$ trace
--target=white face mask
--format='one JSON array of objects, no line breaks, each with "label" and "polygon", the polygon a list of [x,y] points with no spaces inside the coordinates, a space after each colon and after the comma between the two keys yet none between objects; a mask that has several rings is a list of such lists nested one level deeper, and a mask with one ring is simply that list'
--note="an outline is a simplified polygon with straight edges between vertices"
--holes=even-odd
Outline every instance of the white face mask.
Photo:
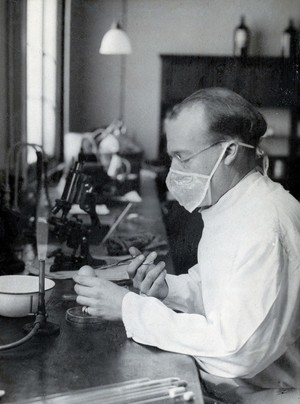
[{"label": "white face mask", "polygon": [[[205,206],[209,206],[212,204],[211,189],[211,180],[221,161],[226,151],[228,145],[232,143],[232,141],[224,143],[223,149],[219,157],[210,174],[206,175],[181,171],[170,168],[166,181],[166,184],[170,192],[174,197],[185,209],[191,213],[198,207],[204,206],[203,201],[207,199]],[[254,148],[254,146],[242,143],[237,143],[240,145],[245,147]],[[195,154],[191,157],[195,156],[201,152]]]}]

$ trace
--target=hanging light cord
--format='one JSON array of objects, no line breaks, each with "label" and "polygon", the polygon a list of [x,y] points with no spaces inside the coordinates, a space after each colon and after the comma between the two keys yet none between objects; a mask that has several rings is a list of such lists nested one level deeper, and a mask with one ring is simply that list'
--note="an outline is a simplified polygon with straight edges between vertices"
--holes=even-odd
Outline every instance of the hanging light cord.
[{"label": "hanging light cord", "polygon": [[[124,55],[121,55],[120,77],[120,109],[119,118],[122,122],[124,120],[124,116],[125,96],[125,88],[126,66],[126,59]],[[121,22],[122,26],[125,31],[127,30],[127,15],[128,9],[127,4],[127,0],[123,0],[122,3],[122,9]]]}]

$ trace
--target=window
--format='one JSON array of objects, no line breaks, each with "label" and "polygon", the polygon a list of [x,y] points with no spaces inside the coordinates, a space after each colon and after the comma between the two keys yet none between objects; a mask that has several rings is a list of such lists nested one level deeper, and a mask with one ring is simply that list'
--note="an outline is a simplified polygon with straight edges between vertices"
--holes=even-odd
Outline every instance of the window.
[{"label": "window", "polygon": [[[57,0],[27,0],[26,19],[26,107],[26,124],[27,142],[32,143],[36,143],[42,145],[46,153],[50,157],[58,157],[60,153],[61,124],[62,126],[61,117],[61,47],[57,45],[61,42],[62,35],[61,12],[61,1]],[[35,162],[36,158],[34,150],[28,149],[27,162],[30,163]]]}]

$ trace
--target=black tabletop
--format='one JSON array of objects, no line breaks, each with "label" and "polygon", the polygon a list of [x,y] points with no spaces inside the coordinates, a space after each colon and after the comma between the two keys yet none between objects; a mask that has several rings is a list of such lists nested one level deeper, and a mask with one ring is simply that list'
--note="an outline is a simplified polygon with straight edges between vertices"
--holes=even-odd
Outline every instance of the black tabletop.
[{"label": "black tabletop", "polygon": [[[62,294],[72,292],[73,286],[73,280],[55,280],[56,284],[47,306],[48,320],[60,325],[60,334],[56,336],[36,336],[22,346],[6,351],[0,352],[0,389],[5,390],[6,394],[0,401],[4,403],[10,403],[39,396],[71,391],[146,377],[156,379],[174,376],[187,381],[189,389],[193,391],[196,398],[195,402],[202,403],[202,397],[198,373],[193,359],[188,356],[164,352],[154,348],[140,345],[131,340],[127,339],[123,323],[104,322],[96,327],[86,326],[76,326],[68,323],[65,318],[66,309],[77,305],[73,302],[66,302],[62,300]],[[6,344],[24,336],[22,328],[24,324],[33,321],[32,317],[15,319],[0,317],[0,327],[1,331],[0,344]]]}]

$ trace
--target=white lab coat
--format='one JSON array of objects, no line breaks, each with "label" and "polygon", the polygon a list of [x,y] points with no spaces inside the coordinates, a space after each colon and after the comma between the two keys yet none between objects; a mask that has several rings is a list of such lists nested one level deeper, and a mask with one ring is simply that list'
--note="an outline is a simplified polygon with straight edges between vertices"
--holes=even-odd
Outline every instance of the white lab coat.
[{"label": "white lab coat", "polygon": [[[165,350],[194,356],[202,369],[210,374],[227,378],[251,378],[262,387],[294,387],[300,383],[299,360],[299,348],[295,344],[300,334],[300,204],[280,186],[255,171],[247,176],[221,198],[218,203],[203,212],[204,230],[198,248],[198,264],[191,268],[188,274],[178,276],[166,275],[170,293],[163,303],[155,298],[141,296],[131,292],[123,298],[122,316],[128,337],[140,343],[158,347]],[[170,307],[181,311],[182,313],[175,312]]]}]

